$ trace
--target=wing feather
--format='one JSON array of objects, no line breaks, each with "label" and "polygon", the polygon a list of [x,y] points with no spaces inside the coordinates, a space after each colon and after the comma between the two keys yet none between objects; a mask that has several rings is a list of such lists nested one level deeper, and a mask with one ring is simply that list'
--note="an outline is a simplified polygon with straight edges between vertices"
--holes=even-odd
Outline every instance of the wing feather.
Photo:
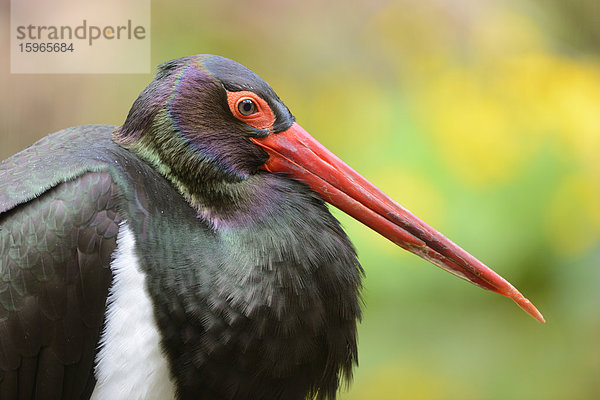
[{"label": "wing feather", "polygon": [[112,277],[110,267],[111,255],[116,245],[116,237],[121,218],[117,208],[118,187],[108,172],[99,171],[85,173],[66,182],[59,183],[32,200],[18,204],[0,215],[0,399],[77,399],[89,397],[93,384],[93,365],[104,317],[105,304]]}]

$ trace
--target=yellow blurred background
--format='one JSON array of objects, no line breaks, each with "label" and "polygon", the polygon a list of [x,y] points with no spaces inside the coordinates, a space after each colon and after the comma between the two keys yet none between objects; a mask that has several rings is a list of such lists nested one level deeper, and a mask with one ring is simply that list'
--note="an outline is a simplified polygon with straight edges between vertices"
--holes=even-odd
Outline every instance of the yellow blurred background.
[{"label": "yellow blurred background", "polygon": [[[600,399],[600,11],[599,0],[562,1],[388,0],[281,1],[271,0],[207,2],[152,0],[152,64],[191,54],[212,53],[232,58],[251,68],[270,83],[304,127],[320,141],[397,200],[503,275],[536,304],[549,322],[541,326],[506,299],[470,286],[400,249],[341,213],[334,210],[355,244],[366,272],[364,319],[360,327],[360,366],[349,389],[342,392],[341,399]],[[136,96],[152,80],[152,75],[10,75],[8,56],[0,63],[0,159],[6,158],[49,133],[70,126],[89,123],[121,124]],[[9,26],[9,1],[2,0],[0,11],[2,26]],[[9,55],[8,35],[3,35],[1,54]]]}]

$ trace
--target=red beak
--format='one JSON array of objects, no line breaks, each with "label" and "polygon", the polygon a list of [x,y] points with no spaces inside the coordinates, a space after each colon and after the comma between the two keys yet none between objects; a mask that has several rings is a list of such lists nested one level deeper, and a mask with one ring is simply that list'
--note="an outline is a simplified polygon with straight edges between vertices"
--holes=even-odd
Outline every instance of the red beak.
[{"label": "red beak", "polygon": [[251,138],[252,141],[266,150],[270,157],[262,168],[271,172],[285,172],[307,184],[325,200],[387,238],[399,246],[427,260],[451,273],[476,285],[511,298],[524,310],[540,322],[545,323],[544,318],[534,305],[509,283],[481,262],[411,213],[351,168],[317,141],[297,123],[293,123],[286,131],[271,134],[264,138]]}]

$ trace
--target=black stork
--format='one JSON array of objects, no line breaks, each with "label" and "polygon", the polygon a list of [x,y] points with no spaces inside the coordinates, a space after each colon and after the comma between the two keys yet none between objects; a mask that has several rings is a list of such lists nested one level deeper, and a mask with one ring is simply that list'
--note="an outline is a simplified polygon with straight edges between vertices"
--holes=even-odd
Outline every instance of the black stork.
[{"label": "black stork", "polygon": [[0,164],[0,399],[334,399],[341,380],[349,380],[357,360],[357,323],[361,316],[359,294],[363,272],[351,243],[323,202],[329,202],[403,248],[476,285],[509,297],[541,323],[544,317],[515,288],[489,268],[399,205],[317,142],[299,124],[268,84],[253,72],[238,63],[219,56],[197,55],[163,63],[147,88],[139,95],[122,126],[89,125],[57,131]]}]

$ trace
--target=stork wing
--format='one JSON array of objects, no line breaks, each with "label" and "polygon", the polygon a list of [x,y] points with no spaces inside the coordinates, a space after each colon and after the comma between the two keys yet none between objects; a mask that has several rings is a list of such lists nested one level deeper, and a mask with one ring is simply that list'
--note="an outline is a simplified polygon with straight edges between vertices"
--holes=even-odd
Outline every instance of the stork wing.
[{"label": "stork wing", "polygon": [[[89,172],[51,187],[31,200],[24,202],[20,199],[16,201],[4,191],[0,199],[0,225],[0,399],[74,399],[89,398],[95,383],[93,372],[94,360],[103,322],[106,299],[111,281],[110,258],[115,247],[120,217],[116,210],[117,187],[108,172]],[[3,187],[18,187],[20,182],[15,181],[22,171],[11,172],[5,169],[0,173]],[[16,168],[29,168],[30,164]]]}]

